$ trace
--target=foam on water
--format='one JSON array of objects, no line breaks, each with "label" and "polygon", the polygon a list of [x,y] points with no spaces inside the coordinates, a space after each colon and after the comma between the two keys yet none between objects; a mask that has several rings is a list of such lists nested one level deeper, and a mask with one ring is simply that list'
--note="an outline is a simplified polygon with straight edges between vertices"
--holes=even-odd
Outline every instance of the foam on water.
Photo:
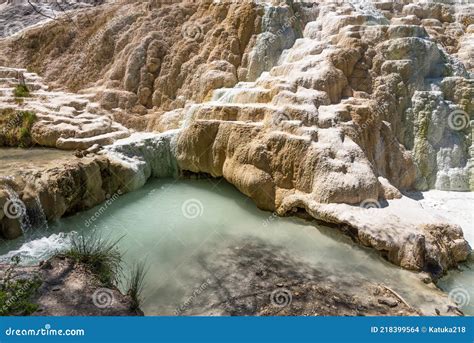
[{"label": "foam on water", "polygon": [[71,238],[74,232],[66,233],[61,232],[57,234],[52,234],[47,237],[42,237],[22,244],[19,248],[12,250],[5,254],[0,256],[0,263],[6,263],[10,262],[12,258],[16,256],[20,257],[22,264],[34,264],[49,258],[55,253],[66,249],[70,246]]}]

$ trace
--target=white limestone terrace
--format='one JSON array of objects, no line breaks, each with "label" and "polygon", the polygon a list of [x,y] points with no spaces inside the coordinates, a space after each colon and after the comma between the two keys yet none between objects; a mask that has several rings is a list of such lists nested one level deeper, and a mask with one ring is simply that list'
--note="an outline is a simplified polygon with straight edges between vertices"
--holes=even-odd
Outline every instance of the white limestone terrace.
[{"label": "white limestone terrace", "polygon": [[[359,35],[386,64],[399,62],[400,56],[406,57],[415,68],[417,63],[416,55],[424,56],[416,79],[407,83],[410,87],[422,89],[433,84],[433,78],[442,78],[440,73],[430,73],[429,66],[435,67],[444,63],[445,52],[421,30],[413,30],[411,25],[399,25],[393,18],[393,25],[369,4],[365,6],[348,7],[336,9],[322,5],[318,19],[307,24],[302,37],[280,56],[276,65],[267,72],[262,73],[254,82],[240,82],[234,87],[215,90],[211,102],[190,106],[180,113],[176,111],[162,116],[163,126],[169,127],[169,121],[180,122],[194,121],[196,125],[183,131],[182,141],[198,142],[197,135],[203,133],[202,147],[179,145],[178,163],[185,169],[209,172],[214,175],[223,176],[256,201],[261,208],[273,210],[282,215],[303,209],[314,218],[342,226],[363,245],[372,247],[386,255],[387,259],[402,267],[415,270],[425,268],[436,275],[449,268],[451,261],[464,261],[471,251],[460,227],[456,222],[424,209],[417,200],[403,195],[382,177],[377,177],[387,194],[393,193],[384,203],[379,202],[377,195],[373,195],[373,206],[363,202],[357,205],[355,200],[365,189],[361,185],[370,184],[371,170],[350,137],[341,140],[340,128],[353,125],[349,107],[368,112],[369,95],[364,91],[365,80],[354,75],[346,75],[330,63],[330,59],[342,45],[335,44]],[[275,186],[275,198],[262,196],[253,190],[265,184],[273,191],[273,180],[281,176],[260,166],[272,163],[265,160],[251,159],[249,155],[270,156],[274,151],[265,150],[268,145],[263,132],[256,137],[255,150],[241,151],[232,155],[234,145],[226,140],[226,128],[233,132],[260,130],[263,122],[269,129],[268,137],[277,137],[280,142],[310,141],[313,149],[323,156],[325,152],[334,149],[323,167],[308,166],[316,174],[310,191]],[[439,163],[437,173],[430,175],[425,188],[436,186],[444,190],[469,190],[469,165],[462,162],[470,157],[465,154],[460,162],[452,158],[446,163]],[[435,149],[454,157],[456,146],[453,142],[460,134],[448,129],[448,121],[435,121],[439,111],[445,117],[456,106],[441,92],[425,91],[424,94],[437,93],[442,111],[425,110],[435,117],[433,127],[445,133],[445,140],[436,141]],[[334,193],[342,196],[336,201],[321,201],[320,190],[327,190],[331,186],[341,186]],[[383,147],[384,141],[391,141],[388,135],[381,140],[380,150],[386,149],[391,160],[395,160],[395,143]],[[469,75],[463,70],[457,71],[453,62],[453,77],[463,81]],[[288,149],[280,154],[285,163],[299,153]],[[392,173],[392,178],[403,188],[403,180],[396,180],[399,175],[405,175],[401,169]],[[393,60],[382,53],[391,49],[400,55]],[[328,182],[324,182],[323,174],[334,164],[334,174],[327,177]],[[213,130],[218,130],[213,141],[206,135]],[[346,164],[345,156],[356,156],[355,160]],[[349,76],[355,76],[350,80],[353,90],[347,88]],[[358,188],[353,199],[349,197],[350,192]],[[356,70],[364,76],[367,70]],[[415,159],[420,154],[413,148]],[[445,182],[432,182],[442,177]],[[404,48],[412,54],[403,55]],[[426,112],[408,108],[415,113]],[[463,204],[469,209],[472,202]],[[398,122],[386,126],[395,127]]]},{"label": "white limestone terrace", "polygon": [[[99,105],[91,100],[94,94],[77,94],[60,91],[50,91],[37,74],[28,72],[24,69],[0,67],[0,109],[12,109],[18,111],[30,111],[36,114],[37,120],[32,129],[32,137],[35,143],[41,146],[69,150],[84,150],[96,144],[101,145],[111,144],[116,140],[130,135],[130,131],[126,128],[113,120],[113,113],[101,109]],[[19,98],[14,98],[13,91],[23,77],[31,96]]]},{"label": "white limestone terrace", "polygon": [[[474,192],[456,192],[448,191],[431,190],[417,195],[420,200],[418,200],[419,205],[429,212],[436,216],[441,216],[456,224],[460,225],[463,229],[466,240],[474,247]],[[413,193],[412,196],[416,196]]]}]

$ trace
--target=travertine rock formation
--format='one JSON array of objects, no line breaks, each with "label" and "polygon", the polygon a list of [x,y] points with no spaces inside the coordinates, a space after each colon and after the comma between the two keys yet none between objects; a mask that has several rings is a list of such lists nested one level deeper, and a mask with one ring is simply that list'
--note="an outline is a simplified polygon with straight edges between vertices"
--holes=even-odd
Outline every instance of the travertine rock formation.
[{"label": "travertine rock formation", "polygon": [[104,157],[95,156],[65,161],[56,167],[42,170],[18,171],[13,178],[0,178],[0,206],[4,210],[0,212],[0,235],[5,238],[12,239],[22,236],[23,232],[41,225],[42,217],[38,216],[38,212],[48,220],[52,220],[60,218],[64,215],[76,213],[93,207],[107,201],[114,196],[118,196],[132,189],[130,182],[134,175],[133,171]]},{"label": "travertine rock formation", "polygon": [[[75,90],[85,88],[118,123],[139,130],[173,131],[157,137],[136,135],[107,149],[110,158],[134,175],[131,189],[140,186],[148,177],[169,175],[175,168],[223,177],[255,201],[259,207],[283,215],[303,210],[315,218],[349,227],[354,238],[383,252],[390,261],[411,269],[427,269],[436,274],[466,258],[469,248],[459,227],[426,214],[406,198],[400,199],[403,191],[433,189],[468,191],[474,189],[471,121],[474,113],[472,72],[473,30],[472,4],[457,6],[417,1],[393,2],[264,1],[220,2],[203,1],[165,6],[151,2],[110,4],[77,14],[73,19],[80,29],[64,18],[24,32],[22,36],[0,41],[4,64],[35,68],[56,86]],[[406,217],[403,206],[414,206],[414,212]]]},{"label": "travertine rock formation", "polygon": [[120,108],[128,110],[126,116],[117,116],[124,124],[140,129],[153,128],[153,115],[147,115],[153,107],[153,113],[180,108],[190,101],[200,102],[209,97],[214,89],[222,87],[231,87],[239,81],[254,80],[262,72],[275,64],[283,50],[290,47],[303,29],[302,18],[312,15],[310,10],[296,17],[292,8],[277,6],[270,7],[266,10],[252,1],[226,2],[215,3],[209,0],[198,2],[184,2],[169,6],[153,1],[147,3],[122,1],[115,4],[108,4],[89,11],[69,11],[67,16],[60,17],[37,29],[32,29],[4,43],[5,61],[0,57],[0,64],[26,67],[39,72],[54,86],[78,90],[93,86],[98,99],[105,109]]},{"label": "travertine rock formation", "polygon": [[[81,150],[89,148],[96,144],[104,145],[111,144],[116,140],[130,135],[130,131],[126,128],[112,119],[116,111],[108,111],[101,109],[99,104],[91,101],[89,96],[57,91],[50,91],[37,74],[28,72],[22,69],[0,67],[0,108],[3,114],[8,113],[21,113],[28,112],[34,114],[35,120],[30,130],[31,144],[68,150],[77,149]],[[8,132],[11,127],[18,126],[14,114],[9,120],[2,120],[0,138]],[[28,88],[28,95],[23,97],[14,97],[15,88],[20,84]]]}]

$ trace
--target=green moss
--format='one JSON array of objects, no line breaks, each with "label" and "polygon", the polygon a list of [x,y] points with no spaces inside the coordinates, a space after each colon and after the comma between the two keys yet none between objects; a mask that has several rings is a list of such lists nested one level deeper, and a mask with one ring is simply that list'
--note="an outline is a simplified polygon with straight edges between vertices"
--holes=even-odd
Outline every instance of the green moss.
[{"label": "green moss", "polygon": [[428,138],[429,122],[428,118],[426,116],[422,116],[419,121],[418,133],[417,135],[419,139],[425,140]]},{"label": "green moss", "polygon": [[12,109],[4,109],[0,111],[0,146],[21,147],[25,148],[33,146],[34,142],[31,135],[31,130],[37,119],[36,114],[30,111],[16,111]]},{"label": "green moss", "polygon": [[13,93],[14,96],[17,97],[23,98],[24,97],[28,97],[30,96],[30,92],[27,86],[25,85],[19,84],[14,88]]}]

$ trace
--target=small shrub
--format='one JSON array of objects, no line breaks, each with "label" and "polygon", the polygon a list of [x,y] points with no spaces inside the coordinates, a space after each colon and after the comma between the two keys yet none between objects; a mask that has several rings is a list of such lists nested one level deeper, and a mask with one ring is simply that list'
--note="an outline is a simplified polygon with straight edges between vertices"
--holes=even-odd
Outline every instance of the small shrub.
[{"label": "small shrub", "polygon": [[12,262],[6,271],[0,283],[0,315],[29,315],[33,313],[38,309],[38,305],[30,301],[33,296],[42,283],[37,277],[31,278],[15,278],[13,274],[20,261],[20,257],[13,257]]},{"label": "small shrub", "polygon": [[37,117],[35,113],[30,111],[21,111],[19,112],[22,117],[23,121],[27,126],[27,127],[31,127],[37,119]]},{"label": "small shrub", "polygon": [[22,84],[18,84],[20,85],[16,85],[13,91],[13,95],[18,98],[28,97],[30,96],[30,92],[27,86]]},{"label": "small shrub", "polygon": [[22,147],[25,148],[34,145],[31,133],[32,128],[37,119],[36,113],[29,111],[16,111],[12,109],[4,109],[0,111],[0,146]]},{"label": "small shrub", "polygon": [[77,262],[84,264],[92,273],[96,275],[103,284],[107,286],[113,286],[117,284],[121,270],[122,255],[117,248],[117,245],[123,237],[115,241],[102,239],[100,236],[93,235],[86,237],[83,235],[74,235],[71,241],[71,248],[64,255]]}]

